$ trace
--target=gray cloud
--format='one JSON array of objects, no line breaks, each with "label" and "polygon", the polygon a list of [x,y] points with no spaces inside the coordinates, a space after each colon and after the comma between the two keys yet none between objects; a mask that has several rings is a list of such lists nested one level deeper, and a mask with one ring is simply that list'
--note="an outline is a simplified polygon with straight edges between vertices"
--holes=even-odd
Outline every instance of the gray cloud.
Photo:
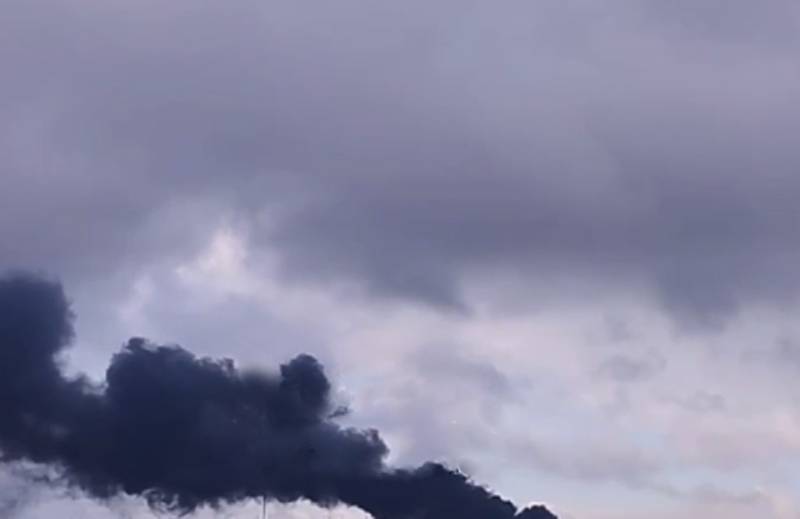
[{"label": "gray cloud", "polygon": [[512,455],[523,461],[564,477],[585,481],[613,481],[638,487],[650,485],[655,474],[663,468],[663,463],[635,446],[593,445],[579,451],[568,445],[542,444],[532,441],[524,441],[513,446]]},{"label": "gray cloud", "polygon": [[598,368],[598,373],[604,377],[620,382],[635,382],[644,380],[657,374],[666,367],[666,359],[657,352],[652,351],[637,355],[616,354],[609,357],[602,362]]},{"label": "gray cloud", "polygon": [[795,371],[800,365],[800,343],[795,336],[780,336],[772,341],[768,341],[755,347],[745,348],[739,355],[740,361],[746,364],[751,364],[755,363],[767,368],[774,374],[787,371],[793,375]]},{"label": "gray cloud", "polygon": [[28,486],[14,481],[7,474],[0,474],[0,516],[11,519],[15,517],[24,506],[27,500],[27,494],[29,490]]},{"label": "gray cloud", "polygon": [[[10,3],[3,20],[2,60],[11,72],[2,86],[2,197],[0,262],[88,272],[146,255],[198,244],[186,222],[206,222],[235,212],[283,256],[287,274],[303,279],[354,279],[371,291],[463,310],[470,306],[461,289],[473,272],[522,271],[530,292],[553,275],[594,279],[610,286],[651,289],[676,318],[691,326],[718,326],[744,302],[793,300],[800,282],[795,267],[800,247],[794,228],[800,157],[796,148],[800,77],[796,67],[798,9],[792,2],[670,3],[622,0],[599,7],[590,2],[518,2],[501,9],[447,2],[384,7],[354,0],[336,6],[308,8],[290,2],[241,2],[237,6],[149,3],[78,6],[57,0]],[[264,214],[270,227],[258,228]]]},{"label": "gray cloud", "polygon": [[468,357],[461,353],[464,349],[461,345],[433,345],[427,348],[420,350],[414,354],[413,364],[421,375],[428,376],[444,385],[451,386],[461,385],[463,389],[476,390],[482,394],[505,398],[513,398],[513,384],[506,374],[486,360],[479,361]]},{"label": "gray cloud", "polygon": [[711,393],[704,391],[698,391],[685,398],[673,400],[675,403],[688,411],[703,414],[712,413],[720,413],[727,410],[727,404],[726,400],[722,395],[715,393]]}]

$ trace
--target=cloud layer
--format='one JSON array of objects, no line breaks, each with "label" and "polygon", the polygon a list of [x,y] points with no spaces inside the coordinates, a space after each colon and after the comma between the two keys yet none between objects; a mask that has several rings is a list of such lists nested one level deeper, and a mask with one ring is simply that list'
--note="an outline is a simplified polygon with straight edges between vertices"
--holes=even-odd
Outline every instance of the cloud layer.
[{"label": "cloud layer", "polygon": [[[80,334],[60,366],[67,378],[85,372],[98,384],[120,337],[142,334],[193,346],[199,357],[233,355],[247,365],[275,365],[302,352],[312,352],[345,387],[332,388],[361,411],[341,421],[357,427],[379,425],[394,462],[449,461],[520,502],[539,498],[558,505],[559,514],[592,519],[725,516],[795,518],[800,500],[794,476],[798,457],[797,306],[799,240],[797,234],[798,157],[800,9],[793,0],[670,1],[513,0],[500,6],[471,1],[407,2],[397,5],[351,0],[325,6],[278,0],[243,0],[235,5],[116,0],[9,0],[0,21],[0,269],[20,266],[61,276],[82,318]],[[272,348],[253,348],[266,337],[276,338]]]},{"label": "cloud layer", "polygon": [[[798,154],[792,137],[798,131],[797,6],[776,0],[757,10],[741,2],[663,7],[649,1],[616,1],[599,9],[590,2],[517,2],[501,8],[449,3],[376,6],[363,2],[311,9],[286,2],[244,2],[235,7],[179,3],[166,8],[145,2],[73,5],[55,0],[11,3],[4,24],[4,60],[15,73],[2,85],[7,115],[3,128],[4,179],[3,220],[43,229],[35,239],[7,223],[2,231],[19,245],[4,252],[3,263],[46,263],[53,254],[80,271],[105,260],[124,263],[156,246],[163,255],[178,241],[193,246],[191,228],[171,230],[170,219],[185,220],[185,211],[200,217],[234,211],[283,256],[286,271],[302,279],[351,279],[372,292],[463,310],[472,306],[462,288],[476,274],[520,271],[530,291],[556,276],[582,280],[583,286],[642,290],[655,296],[685,325],[719,325],[744,303],[794,300],[799,285],[794,266],[800,249],[795,233]],[[54,226],[47,216],[67,211],[73,217]]]}]

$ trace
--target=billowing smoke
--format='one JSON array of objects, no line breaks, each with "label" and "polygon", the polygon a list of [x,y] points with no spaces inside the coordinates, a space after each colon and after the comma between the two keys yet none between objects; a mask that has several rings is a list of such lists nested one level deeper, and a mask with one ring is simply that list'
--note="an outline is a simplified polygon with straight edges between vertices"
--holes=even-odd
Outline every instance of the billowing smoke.
[{"label": "billowing smoke", "polygon": [[345,428],[334,422],[339,410],[331,403],[330,384],[319,362],[309,355],[301,355],[281,366],[277,374],[238,371],[232,361],[198,358],[177,346],[158,346],[138,338],[131,339],[113,358],[101,386],[81,377],[67,378],[59,367],[59,355],[73,340],[72,313],[60,284],[29,275],[17,274],[0,278],[0,452],[4,462],[25,461],[52,467],[59,480],[101,500],[121,493],[145,497],[152,507],[180,512],[260,497],[285,502],[306,499],[327,507],[341,502],[362,509],[378,519],[555,519],[553,515],[540,505],[521,510],[459,473],[434,462],[415,469],[392,469],[383,463],[388,449],[376,431]]}]

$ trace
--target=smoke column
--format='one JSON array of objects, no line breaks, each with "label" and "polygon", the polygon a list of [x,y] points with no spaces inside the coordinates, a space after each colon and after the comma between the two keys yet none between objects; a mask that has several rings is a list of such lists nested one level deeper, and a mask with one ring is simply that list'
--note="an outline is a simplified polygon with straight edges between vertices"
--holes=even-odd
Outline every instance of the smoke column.
[{"label": "smoke column", "polygon": [[92,384],[85,378],[63,376],[58,357],[71,342],[73,316],[60,284],[27,274],[15,274],[0,278],[0,453],[2,462],[27,461],[52,467],[63,482],[101,500],[119,494],[143,496],[152,507],[182,513],[204,505],[217,506],[248,499],[266,498],[286,503],[304,498],[326,507],[342,503],[360,508],[378,519],[556,519],[541,505],[521,510],[468,479],[465,475],[433,462],[414,469],[392,469],[383,463],[388,449],[376,431],[345,428],[334,423],[337,410],[330,399],[330,384],[318,360],[303,354],[282,365],[276,374],[239,371],[231,360],[202,359],[179,347],[155,345],[134,337],[111,360],[103,385]]}]

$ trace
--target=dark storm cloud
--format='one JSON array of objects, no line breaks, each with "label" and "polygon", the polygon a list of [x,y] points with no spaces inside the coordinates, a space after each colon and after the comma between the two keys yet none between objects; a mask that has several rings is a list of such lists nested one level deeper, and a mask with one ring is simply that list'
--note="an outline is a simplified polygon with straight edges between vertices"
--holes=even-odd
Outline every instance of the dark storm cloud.
[{"label": "dark storm cloud", "polygon": [[[70,264],[79,270],[193,245],[191,238],[163,231],[161,211],[179,201],[201,199],[222,214],[233,206],[284,259],[287,273],[303,279],[356,279],[375,294],[399,296],[459,310],[470,308],[460,288],[475,271],[521,271],[532,292],[552,275],[594,280],[611,287],[649,287],[681,322],[698,326],[719,325],[744,302],[783,301],[797,296],[800,243],[795,232],[799,129],[798,8],[794,2],[664,2],[624,0],[599,5],[594,2],[512,2],[501,7],[459,2],[384,4],[354,1],[310,8],[295,2],[240,2],[235,5],[149,2],[104,4],[45,1],[10,2],[3,17],[0,59],[10,72],[2,86],[2,219],[2,264]],[[190,205],[174,219],[212,225],[214,212]],[[257,215],[267,214],[269,231],[260,232]]]},{"label": "dark storm cloud", "polygon": [[58,358],[73,337],[72,316],[63,289],[56,283],[20,274],[0,278],[0,459],[5,462],[30,462],[51,466],[58,474],[56,479],[80,488],[95,498],[107,498],[120,493],[145,497],[152,506],[185,513],[203,505],[220,505],[241,500],[263,497],[285,502],[308,499],[324,506],[344,503],[361,508],[377,519],[444,518],[454,517],[492,519],[555,519],[544,507],[533,507],[518,511],[514,505],[470,481],[466,476],[434,462],[415,469],[391,469],[383,464],[388,450],[376,431],[342,428],[333,421],[340,412],[330,398],[331,386],[320,364],[311,356],[301,355],[281,366],[278,375],[239,371],[230,360],[201,359],[176,346],[158,346],[133,338],[113,358],[102,385],[95,385],[83,378],[66,378],[61,371]]}]

